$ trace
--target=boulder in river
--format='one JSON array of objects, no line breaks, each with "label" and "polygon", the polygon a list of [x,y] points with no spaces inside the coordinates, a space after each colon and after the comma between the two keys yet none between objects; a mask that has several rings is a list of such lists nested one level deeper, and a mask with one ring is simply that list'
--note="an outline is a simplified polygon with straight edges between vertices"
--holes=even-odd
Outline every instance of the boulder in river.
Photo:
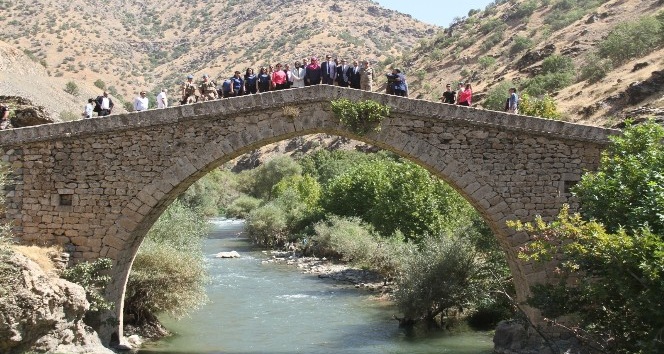
[{"label": "boulder in river", "polygon": [[240,254],[238,252],[234,251],[229,251],[231,252],[220,252],[215,255],[215,258],[240,258]]}]

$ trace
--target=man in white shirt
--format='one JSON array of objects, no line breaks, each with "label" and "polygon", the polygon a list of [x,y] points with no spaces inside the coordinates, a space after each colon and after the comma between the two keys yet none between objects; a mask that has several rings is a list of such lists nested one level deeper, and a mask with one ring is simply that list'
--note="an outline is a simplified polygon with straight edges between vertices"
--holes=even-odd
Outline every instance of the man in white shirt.
[{"label": "man in white shirt", "polygon": [[141,90],[140,95],[140,96],[135,98],[134,105],[134,110],[137,112],[144,111],[148,109],[149,101],[147,97],[146,96],[146,92]]},{"label": "man in white shirt", "polygon": [[304,85],[305,72],[305,68],[301,66],[299,61],[295,61],[295,68],[292,72],[293,79],[293,83],[292,87],[297,88],[302,88],[306,85]]},{"label": "man in white shirt", "polygon": [[162,89],[162,90],[158,95],[156,99],[157,101],[158,108],[166,108],[168,107],[167,90],[168,89]]},{"label": "man in white shirt", "polygon": [[98,96],[96,100],[99,111],[98,114],[99,117],[110,115],[112,110],[114,106],[113,102],[106,91],[104,91],[102,96]]}]

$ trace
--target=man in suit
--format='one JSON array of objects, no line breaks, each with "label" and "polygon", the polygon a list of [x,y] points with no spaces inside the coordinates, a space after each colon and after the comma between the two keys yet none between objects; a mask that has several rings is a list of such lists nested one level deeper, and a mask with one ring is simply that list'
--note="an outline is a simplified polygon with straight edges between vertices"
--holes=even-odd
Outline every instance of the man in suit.
[{"label": "man in suit", "polygon": [[360,89],[360,83],[361,77],[360,72],[360,68],[356,59],[354,62],[353,60],[353,66],[350,70],[350,78],[349,83],[351,88],[358,89]]},{"label": "man in suit", "polygon": [[351,66],[347,65],[346,60],[342,59],[340,65],[336,67],[337,78],[336,80],[339,86],[344,87],[349,87],[352,73]]},{"label": "man in suit", "polygon": [[333,85],[336,77],[336,67],[337,67],[336,63],[332,60],[330,55],[326,55],[326,60],[321,64],[322,74],[322,83],[324,84]]}]

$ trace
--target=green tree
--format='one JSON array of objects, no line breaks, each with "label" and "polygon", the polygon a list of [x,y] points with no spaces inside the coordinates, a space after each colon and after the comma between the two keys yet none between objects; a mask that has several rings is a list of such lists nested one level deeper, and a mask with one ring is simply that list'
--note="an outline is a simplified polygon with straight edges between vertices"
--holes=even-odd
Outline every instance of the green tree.
[{"label": "green tree", "polygon": [[97,79],[94,83],[95,86],[100,89],[104,90],[106,87],[106,85],[104,81],[100,79]]},{"label": "green tree", "polygon": [[358,217],[374,226],[381,235],[391,235],[398,230],[404,233],[405,238],[415,240],[426,234],[437,234],[442,231],[445,225],[451,225],[461,220],[461,215],[469,215],[465,212],[473,208],[450,187],[431,175],[424,169],[410,162],[392,161],[377,161],[359,165],[334,179],[326,187],[321,202],[322,207],[328,212],[341,216]]},{"label": "green tree", "polygon": [[622,227],[629,232],[645,227],[650,228],[655,234],[664,235],[664,128],[652,121],[639,125],[629,125],[620,136],[612,137],[612,145],[603,153],[598,171],[584,175],[581,181],[572,191],[580,200],[582,216],[595,219],[603,223],[609,232],[615,232]]},{"label": "green tree", "polygon": [[529,232],[534,240],[523,249],[520,256],[526,260],[547,261],[562,254],[563,260],[558,270],[559,282],[552,284],[535,286],[529,304],[541,310],[544,316],[555,319],[563,316],[577,319],[578,323],[567,327],[585,343],[605,353],[661,353],[664,349],[664,302],[660,299],[664,289],[664,242],[661,235],[656,235],[645,229],[637,230],[630,236],[622,229],[613,234],[607,233],[602,225],[594,221],[584,222],[579,214],[570,215],[565,207],[554,222],[546,223],[539,217],[533,224],[510,223],[517,229]]},{"label": "green tree", "polygon": [[519,103],[519,113],[525,115],[553,119],[560,119],[561,115],[558,111],[555,101],[550,96],[546,95],[542,99],[533,97],[526,93],[524,93],[520,96]]},{"label": "green tree", "polygon": [[196,309],[206,302],[205,287],[207,276],[201,244],[202,240],[207,234],[209,226],[204,216],[188,208],[181,201],[176,201],[164,212],[150,230],[140,247],[136,256],[129,277],[125,297],[125,313],[134,319],[133,323],[139,325],[156,322],[156,315],[164,313],[179,318]]},{"label": "green tree", "polygon": [[618,25],[610,31],[607,37],[598,44],[598,54],[602,57],[608,58],[612,60],[614,64],[622,64],[632,59],[646,55],[654,50],[664,43],[662,35],[664,24],[656,18],[648,16],[632,22],[625,22]]},{"label": "green tree", "polygon": [[404,266],[397,279],[398,287],[394,294],[397,305],[404,316],[401,320],[401,324],[412,324],[421,320],[433,324],[436,316],[451,308],[469,307],[480,296],[483,289],[481,280],[478,276],[481,266],[481,259],[468,240],[460,237],[451,237],[445,236],[440,238],[430,237],[425,237],[419,251],[408,254],[404,262]]},{"label": "green tree", "polygon": [[71,81],[70,81],[66,83],[64,90],[65,92],[74,96],[78,96],[80,94],[80,90],[78,86],[75,82]]},{"label": "green tree", "polygon": [[267,200],[271,200],[274,186],[285,177],[297,175],[301,174],[301,166],[291,158],[287,156],[279,156],[262,165],[252,172],[253,176],[253,183],[251,184],[249,194],[255,197]]}]

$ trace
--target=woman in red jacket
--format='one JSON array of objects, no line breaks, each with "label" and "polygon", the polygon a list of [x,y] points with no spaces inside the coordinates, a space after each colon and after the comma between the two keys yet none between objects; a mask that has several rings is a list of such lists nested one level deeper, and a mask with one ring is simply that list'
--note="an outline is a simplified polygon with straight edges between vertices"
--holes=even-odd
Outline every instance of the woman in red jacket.
[{"label": "woman in red jacket", "polygon": [[470,107],[472,103],[472,88],[471,84],[466,84],[465,88],[466,89],[458,93],[457,104],[459,105],[466,106]]}]

